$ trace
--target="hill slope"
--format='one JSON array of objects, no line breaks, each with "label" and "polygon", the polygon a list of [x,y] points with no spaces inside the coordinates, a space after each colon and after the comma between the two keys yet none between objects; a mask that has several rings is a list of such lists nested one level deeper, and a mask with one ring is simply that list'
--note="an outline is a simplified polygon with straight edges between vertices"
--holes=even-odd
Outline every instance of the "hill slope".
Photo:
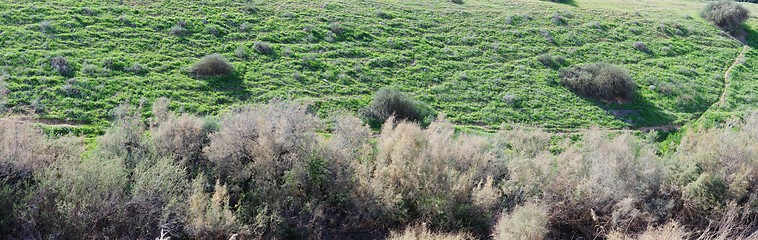
[{"label": "hill slope", "polygon": [[[322,114],[338,109],[356,110],[366,105],[374,91],[387,85],[412,93],[458,124],[496,126],[504,122],[515,122],[552,128],[649,126],[692,120],[719,99],[723,86],[723,73],[740,51],[741,45],[696,15],[702,3],[683,1],[578,1],[570,5],[531,0],[507,1],[485,0],[456,4],[445,1],[329,1],[325,3],[296,1],[257,1],[253,3],[238,3],[230,1],[180,1],[125,1],[121,4],[103,2],[85,4],[74,1],[39,3],[0,3],[0,43],[3,47],[0,70],[9,91],[4,104],[18,114],[38,114],[41,118],[63,120],[99,128],[107,125],[110,109],[123,102],[149,102],[161,96],[173,100],[172,108],[204,114],[211,114],[235,104],[266,101],[273,98],[304,99]],[[607,104],[578,96],[559,84],[557,69],[543,66],[538,60],[541,55],[565,58],[564,66],[596,62],[608,62],[627,68],[640,86],[637,97],[630,104]],[[186,69],[203,56],[219,52],[232,62],[238,75],[229,79],[195,79]],[[63,76],[51,67],[51,58],[64,56],[71,66],[72,74]],[[260,53],[253,48],[256,41],[269,43],[275,51],[270,54]],[[187,30],[183,36],[171,35],[171,29],[177,25]],[[632,45],[640,41],[650,48],[649,53],[636,50]]]}]

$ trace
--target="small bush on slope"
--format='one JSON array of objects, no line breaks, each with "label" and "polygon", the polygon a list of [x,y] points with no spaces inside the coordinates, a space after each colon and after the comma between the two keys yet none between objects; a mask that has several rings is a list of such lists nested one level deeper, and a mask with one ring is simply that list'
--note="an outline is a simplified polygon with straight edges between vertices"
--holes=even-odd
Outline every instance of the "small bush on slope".
[{"label": "small bush on slope", "polygon": [[635,82],[626,70],[620,68],[614,65],[603,63],[595,63],[576,66],[569,68],[560,70],[559,74],[563,85],[575,92],[583,96],[595,98],[605,101],[618,101],[616,100],[626,101],[630,100],[637,86]]},{"label": "small bush on slope", "polygon": [[733,1],[726,0],[709,2],[700,14],[703,18],[715,24],[716,26],[729,33],[736,36],[744,34],[744,31],[741,26],[744,21],[749,18],[750,14],[748,10],[741,5]]},{"label": "small bush on slope", "polygon": [[396,119],[420,123],[423,127],[430,123],[434,116],[433,110],[423,103],[408,96],[400,91],[388,88],[384,88],[376,92],[370,104],[364,110],[364,116],[367,118],[370,125],[376,127],[383,123],[392,116],[396,116]]},{"label": "small bush on slope", "polygon": [[190,68],[190,72],[194,75],[198,77],[226,76],[234,73],[234,69],[232,65],[225,58],[219,54],[212,54],[204,57]]}]

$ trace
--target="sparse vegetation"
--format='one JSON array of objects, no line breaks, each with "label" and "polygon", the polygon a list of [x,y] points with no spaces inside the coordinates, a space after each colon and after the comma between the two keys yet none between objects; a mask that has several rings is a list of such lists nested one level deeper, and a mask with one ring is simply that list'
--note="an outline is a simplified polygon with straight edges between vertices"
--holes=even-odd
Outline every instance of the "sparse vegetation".
[{"label": "sparse vegetation", "polygon": [[630,100],[637,86],[635,82],[627,71],[611,64],[603,63],[590,64],[575,66],[560,71],[561,83],[565,86],[583,96],[595,98],[606,101],[626,101]]}]

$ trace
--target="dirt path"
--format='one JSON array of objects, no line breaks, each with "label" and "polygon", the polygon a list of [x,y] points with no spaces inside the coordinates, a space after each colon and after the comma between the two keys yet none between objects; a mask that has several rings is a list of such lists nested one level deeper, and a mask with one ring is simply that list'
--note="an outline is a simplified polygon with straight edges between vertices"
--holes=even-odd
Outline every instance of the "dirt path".
[{"label": "dirt path", "polygon": [[85,123],[56,119],[35,118],[28,116],[9,116],[7,117],[0,118],[0,121],[5,121],[14,123],[31,124],[39,124],[47,126],[58,127],[65,127],[72,128],[81,126],[86,124]]},{"label": "dirt path", "polygon": [[730,79],[731,75],[731,72],[733,68],[741,63],[740,61],[743,59],[745,54],[750,48],[750,47],[746,45],[744,46],[743,46],[742,50],[738,56],[732,64],[726,71],[724,74],[724,88],[719,100],[714,106],[723,106],[727,96],[727,93],[731,83]]}]

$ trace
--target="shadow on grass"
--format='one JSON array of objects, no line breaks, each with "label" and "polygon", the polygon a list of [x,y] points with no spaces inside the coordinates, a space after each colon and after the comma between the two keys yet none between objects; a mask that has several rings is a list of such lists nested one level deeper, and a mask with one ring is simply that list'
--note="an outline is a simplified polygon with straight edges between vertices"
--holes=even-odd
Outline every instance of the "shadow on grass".
[{"label": "shadow on grass", "polygon": [[591,98],[584,97],[595,105],[605,110],[608,114],[612,115],[617,119],[622,121],[635,127],[646,127],[670,124],[677,119],[673,116],[665,112],[650,101],[635,93],[634,99],[630,102],[621,104],[622,103],[607,103]]},{"label": "shadow on grass", "polygon": [[745,23],[744,28],[746,33],[745,40],[746,43],[749,47],[754,48],[758,47],[758,31],[757,31]]},{"label": "shadow on grass", "polygon": [[570,5],[568,6],[578,7],[578,6],[575,1],[576,0],[545,0],[547,1],[561,4]]},{"label": "shadow on grass", "polygon": [[216,92],[222,92],[224,95],[235,98],[240,101],[246,101],[250,99],[251,93],[244,85],[244,78],[241,73],[235,72],[234,74],[226,76],[222,76],[206,77],[200,79],[208,84],[202,88],[203,91]]}]

